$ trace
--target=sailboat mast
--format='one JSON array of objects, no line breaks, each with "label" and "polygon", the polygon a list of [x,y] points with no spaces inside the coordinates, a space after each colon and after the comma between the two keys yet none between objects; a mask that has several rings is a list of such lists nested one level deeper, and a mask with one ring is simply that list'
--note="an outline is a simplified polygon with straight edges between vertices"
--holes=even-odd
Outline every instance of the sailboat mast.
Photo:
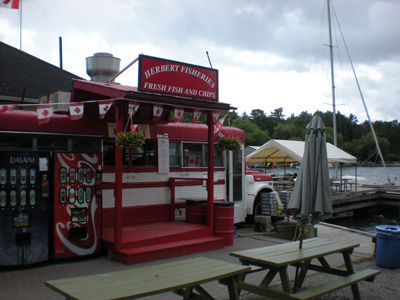
[{"label": "sailboat mast", "polygon": [[[336,147],[337,145],[337,134],[336,113],[336,102],[335,91],[334,70],[333,54],[332,35],[331,21],[330,6],[330,0],[327,0],[327,10],[329,38],[329,44],[330,58],[331,80],[332,95],[333,117],[333,142]],[[335,176],[337,179],[338,175],[337,164],[335,164]]]}]

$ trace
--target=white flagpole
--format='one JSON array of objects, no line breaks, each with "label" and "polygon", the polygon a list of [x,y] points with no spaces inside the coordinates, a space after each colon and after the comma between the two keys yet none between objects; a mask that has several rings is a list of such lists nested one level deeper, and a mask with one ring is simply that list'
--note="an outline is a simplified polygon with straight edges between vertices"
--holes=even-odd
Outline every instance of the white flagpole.
[{"label": "white flagpole", "polygon": [[19,24],[20,38],[20,49],[22,52],[22,0],[19,0],[19,22],[20,20]]}]

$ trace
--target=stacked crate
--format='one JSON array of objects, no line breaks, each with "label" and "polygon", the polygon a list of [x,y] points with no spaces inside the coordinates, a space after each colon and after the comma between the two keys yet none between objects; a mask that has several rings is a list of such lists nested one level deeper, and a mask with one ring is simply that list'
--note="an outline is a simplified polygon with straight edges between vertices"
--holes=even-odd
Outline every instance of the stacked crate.
[{"label": "stacked crate", "polygon": [[264,192],[259,194],[260,195],[261,215],[277,216],[278,203],[277,198],[276,192],[272,192],[268,193]]},{"label": "stacked crate", "polygon": [[291,191],[286,190],[282,191],[278,191],[279,197],[283,205],[283,210],[286,211],[289,203],[290,201]]}]

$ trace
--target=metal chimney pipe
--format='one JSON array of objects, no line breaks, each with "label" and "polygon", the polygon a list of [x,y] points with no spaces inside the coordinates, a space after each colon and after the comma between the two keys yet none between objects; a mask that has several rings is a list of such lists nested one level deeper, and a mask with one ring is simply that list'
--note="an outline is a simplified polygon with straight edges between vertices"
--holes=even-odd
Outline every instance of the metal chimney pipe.
[{"label": "metal chimney pipe", "polygon": [[99,52],[90,57],[86,57],[86,69],[87,73],[91,78],[92,81],[104,82],[108,82],[119,72],[120,66],[120,59],[116,57],[109,53]]}]

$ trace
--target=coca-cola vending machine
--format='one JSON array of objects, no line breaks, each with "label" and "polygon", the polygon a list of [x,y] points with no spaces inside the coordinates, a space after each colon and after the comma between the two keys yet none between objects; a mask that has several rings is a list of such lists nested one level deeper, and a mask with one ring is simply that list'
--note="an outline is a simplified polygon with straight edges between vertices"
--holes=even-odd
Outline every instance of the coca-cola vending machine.
[{"label": "coca-cola vending machine", "polygon": [[53,161],[54,167],[54,209],[53,226],[54,232],[53,259],[59,259],[77,257],[95,254],[101,252],[101,154],[96,153],[92,154],[76,153],[55,153]]},{"label": "coca-cola vending machine", "polygon": [[19,266],[30,265],[49,261],[49,199],[50,194],[49,187],[49,154],[41,152],[7,151],[0,151],[0,266]]}]

